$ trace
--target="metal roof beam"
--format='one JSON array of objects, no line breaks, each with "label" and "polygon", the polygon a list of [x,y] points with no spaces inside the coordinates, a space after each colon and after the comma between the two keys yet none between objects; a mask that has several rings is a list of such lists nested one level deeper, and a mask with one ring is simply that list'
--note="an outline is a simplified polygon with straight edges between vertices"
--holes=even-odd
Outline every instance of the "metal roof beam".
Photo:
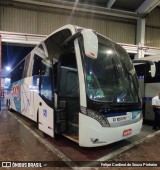
[{"label": "metal roof beam", "polygon": [[116,0],[109,0],[109,2],[107,4],[107,8],[110,9],[112,7]]},{"label": "metal roof beam", "polygon": [[75,4],[76,3],[70,2],[65,1],[65,4],[64,1],[60,1],[52,0],[52,3],[47,3],[49,2],[43,1],[25,0],[10,0],[14,2],[18,2],[22,3],[35,5],[39,6],[43,6],[47,7],[56,8],[64,9],[73,10],[73,6],[74,7],[76,11],[90,13],[98,14],[103,15],[113,16],[123,18],[137,19],[141,17],[141,15],[140,15],[135,12],[130,12],[119,10],[112,9],[108,9],[103,7],[98,7],[96,6],[83,4],[79,3],[77,3],[76,7]]},{"label": "metal roof beam", "polygon": [[43,40],[46,36],[44,35],[28,34],[19,33],[9,32],[0,31],[0,34],[2,38],[2,42],[6,43],[21,44],[35,45],[39,44],[39,42]]},{"label": "metal roof beam", "polygon": [[152,10],[157,6],[159,5],[160,1],[160,0],[145,0],[137,9],[135,12],[137,12],[139,14],[146,14],[150,12]]},{"label": "metal roof beam", "polygon": [[[22,44],[29,45],[37,45],[43,40],[46,38],[46,35],[31,34],[27,34],[11,32],[0,31],[0,35],[2,39],[2,43],[11,43],[19,45],[24,45]],[[145,55],[153,55],[160,54],[160,48],[144,46],[135,45],[131,44],[117,43],[120,44],[128,53],[137,54],[137,49],[143,50]]]}]

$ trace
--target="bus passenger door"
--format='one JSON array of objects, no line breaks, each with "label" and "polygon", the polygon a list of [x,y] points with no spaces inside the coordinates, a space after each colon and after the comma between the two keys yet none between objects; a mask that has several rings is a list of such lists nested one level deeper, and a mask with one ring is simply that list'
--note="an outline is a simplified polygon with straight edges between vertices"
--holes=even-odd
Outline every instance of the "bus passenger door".
[{"label": "bus passenger door", "polygon": [[39,102],[39,113],[38,115],[39,129],[45,133],[52,137],[54,137],[54,121],[53,98],[53,83],[52,72],[52,68],[50,64],[43,60],[42,59],[42,64],[40,72],[40,77],[39,94],[41,98]]},{"label": "bus passenger door", "polygon": [[[59,124],[60,129],[59,133],[63,133],[66,137],[70,135],[71,135],[70,138],[71,140],[71,136],[78,136],[79,126],[79,112],[80,108],[79,91],[79,85],[77,69],[76,59],[74,51],[70,50],[62,54],[59,60],[59,66],[58,70],[59,74],[58,80],[58,109],[61,110],[61,114],[57,113],[57,117],[56,115],[57,119],[60,114],[61,118],[62,116],[61,123],[61,127]],[[57,129],[59,129],[58,127],[57,125]],[[56,120],[60,121],[59,120],[59,119]]]}]

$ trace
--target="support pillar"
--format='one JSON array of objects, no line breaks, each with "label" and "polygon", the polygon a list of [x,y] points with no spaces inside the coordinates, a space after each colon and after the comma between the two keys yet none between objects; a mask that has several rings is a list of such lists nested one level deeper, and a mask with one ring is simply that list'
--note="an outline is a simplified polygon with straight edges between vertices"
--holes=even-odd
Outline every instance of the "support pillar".
[{"label": "support pillar", "polygon": [[143,18],[139,19],[137,21],[137,32],[136,39],[136,43],[138,46],[137,53],[135,57],[135,59],[142,58],[144,57],[144,52],[143,48],[145,41],[145,19]]}]

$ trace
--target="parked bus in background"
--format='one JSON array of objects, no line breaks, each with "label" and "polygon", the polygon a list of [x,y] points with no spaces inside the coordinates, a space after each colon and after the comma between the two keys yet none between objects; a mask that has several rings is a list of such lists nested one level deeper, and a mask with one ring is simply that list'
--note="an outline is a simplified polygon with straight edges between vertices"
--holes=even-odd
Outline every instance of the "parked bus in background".
[{"label": "parked bus in background", "polygon": [[86,147],[95,147],[109,144],[130,137],[139,133],[142,127],[141,101],[139,95],[139,87],[134,67],[126,51],[119,45],[107,38],[92,30],[71,25],[67,25],[54,32],[32,50],[30,54],[15,67],[11,73],[11,82],[9,104],[9,108],[14,110],[34,121],[38,123],[38,128],[43,132],[54,138],[56,134],[61,134],[70,139],[76,142],[81,146]]},{"label": "parked bus in background", "polygon": [[140,87],[140,91],[142,100],[143,116],[145,122],[151,123],[154,119],[154,114],[152,106],[152,98],[157,95],[157,94],[160,90],[160,55],[156,55],[154,56],[150,56],[142,58],[137,60],[133,60],[134,66],[135,67],[138,78],[139,85]]}]

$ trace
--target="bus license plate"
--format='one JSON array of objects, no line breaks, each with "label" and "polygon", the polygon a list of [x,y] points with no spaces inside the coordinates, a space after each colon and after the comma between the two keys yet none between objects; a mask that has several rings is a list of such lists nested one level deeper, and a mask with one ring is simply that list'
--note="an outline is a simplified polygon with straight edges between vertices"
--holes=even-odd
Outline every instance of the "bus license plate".
[{"label": "bus license plate", "polygon": [[132,133],[132,129],[128,129],[123,131],[123,136],[127,136],[131,134]]}]

